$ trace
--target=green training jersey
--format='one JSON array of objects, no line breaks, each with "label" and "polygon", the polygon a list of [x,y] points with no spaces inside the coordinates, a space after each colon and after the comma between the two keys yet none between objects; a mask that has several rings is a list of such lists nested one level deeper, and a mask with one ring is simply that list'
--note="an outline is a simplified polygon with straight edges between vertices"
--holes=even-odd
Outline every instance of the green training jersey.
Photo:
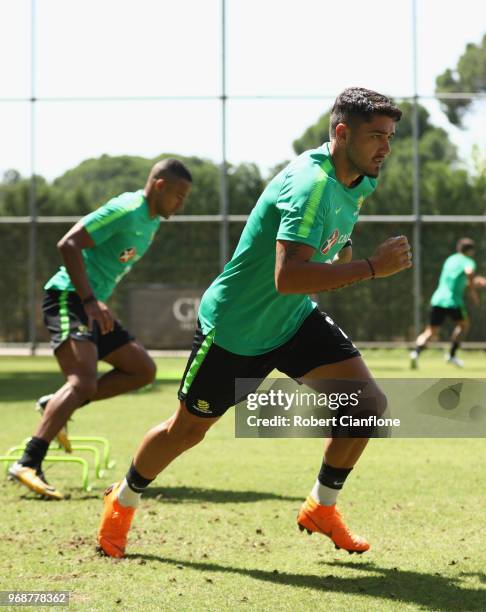
[{"label": "green training jersey", "polygon": [[293,241],[309,245],[316,250],[312,258],[313,262],[330,263],[350,237],[364,199],[375,190],[376,180],[365,177],[354,188],[348,188],[337,180],[329,149],[329,142],[321,147],[307,151],[295,159],[269,183],[251,213],[232,259],[203,295],[199,313],[200,321],[204,334],[214,330],[214,343],[231,352],[243,355],[257,355],[270,351],[289,340],[316,306],[306,294],[283,295],[276,290],[274,276],[277,240]]},{"label": "green training jersey", "polygon": [[[144,254],[149,247],[160,224],[160,215],[150,218],[148,203],[142,190],[132,193],[124,193],[110,200],[105,204],[83,218],[81,222],[96,246],[88,249],[83,249],[82,254],[88,279],[96,298],[102,301],[107,300],[120,280]],[[57,273],[46,283],[44,289],[75,291],[67,270],[62,265]]]},{"label": "green training jersey", "polygon": [[459,308],[464,306],[464,292],[467,286],[468,282],[466,271],[476,272],[476,264],[473,259],[461,253],[457,253],[448,257],[443,266],[440,276],[438,286],[431,298],[431,305],[446,308]]}]

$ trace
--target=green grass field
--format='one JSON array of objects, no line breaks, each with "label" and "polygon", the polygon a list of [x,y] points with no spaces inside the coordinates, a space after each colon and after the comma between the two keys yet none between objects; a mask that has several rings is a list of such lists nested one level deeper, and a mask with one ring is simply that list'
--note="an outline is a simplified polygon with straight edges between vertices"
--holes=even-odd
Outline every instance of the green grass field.
[{"label": "green grass field", "polygon": [[[184,359],[160,359],[157,384],[151,389],[91,405],[77,412],[69,431],[79,435],[95,434],[109,437],[117,465],[86,494],[80,487],[80,468],[46,464],[48,478],[71,497],[63,502],[42,501],[1,476],[0,492],[3,503],[0,525],[0,590],[70,590],[71,610],[93,610],[471,610],[486,610],[485,439],[388,439],[372,441],[340,497],[340,507],[350,526],[370,539],[372,549],[360,557],[335,550],[329,540],[314,534],[312,538],[297,531],[295,517],[301,502],[308,493],[321,463],[322,441],[314,439],[234,439],[234,417],[231,412],[210,431],[205,441],[177,460],[149,489],[134,521],[127,558],[119,561],[99,557],[95,551],[95,536],[101,509],[101,495],[106,485],[123,476],[142,435],[151,426],[169,416],[176,406],[175,395]],[[0,454],[32,433],[39,417],[32,406],[35,398],[56,388],[62,382],[52,358],[1,358],[0,363]],[[460,376],[485,377],[486,353],[462,353],[468,367],[459,373],[443,363],[440,352],[431,350],[423,355],[420,370],[412,374],[428,377]],[[376,377],[410,377],[406,351],[367,351],[364,356]]]}]

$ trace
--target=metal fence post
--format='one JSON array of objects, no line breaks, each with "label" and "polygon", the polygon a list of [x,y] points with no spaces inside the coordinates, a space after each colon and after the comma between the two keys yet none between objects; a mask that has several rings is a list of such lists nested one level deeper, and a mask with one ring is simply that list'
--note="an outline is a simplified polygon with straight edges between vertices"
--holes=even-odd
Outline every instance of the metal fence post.
[{"label": "metal fence post", "polygon": [[35,354],[37,341],[36,336],[36,266],[37,244],[37,212],[36,181],[35,177],[36,165],[35,153],[36,119],[36,8],[36,0],[31,0],[31,90],[30,107],[31,111],[30,132],[30,157],[31,171],[29,191],[29,214],[30,218],[29,231],[29,248],[28,265],[29,287],[29,306],[28,310],[29,328],[29,340],[31,355]]},{"label": "metal fence post", "polygon": [[413,272],[414,296],[414,332],[416,336],[421,332],[422,283],[421,233],[420,186],[419,129],[419,118],[418,107],[419,99],[417,81],[417,21],[416,0],[412,0],[413,28],[413,89],[414,87],[412,122],[413,164],[413,213],[414,217],[413,246],[413,259],[414,263]]},{"label": "metal fence post", "polygon": [[228,218],[229,206],[227,169],[226,134],[227,127],[226,122],[226,105],[227,101],[226,86],[226,0],[221,0],[222,19],[221,22],[221,42],[222,46],[221,61],[222,63],[221,70],[221,141],[222,151],[220,169],[220,212],[221,216],[220,235],[220,245],[219,256],[220,270],[222,270],[228,260],[229,244],[229,227]]}]

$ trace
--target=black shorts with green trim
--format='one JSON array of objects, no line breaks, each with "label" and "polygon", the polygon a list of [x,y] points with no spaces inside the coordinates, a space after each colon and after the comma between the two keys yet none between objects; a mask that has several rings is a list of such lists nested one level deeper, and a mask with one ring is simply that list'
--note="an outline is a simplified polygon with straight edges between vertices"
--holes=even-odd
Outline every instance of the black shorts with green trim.
[{"label": "black shorts with green trim", "polygon": [[453,308],[445,308],[438,306],[432,306],[429,316],[429,321],[431,326],[441,326],[444,322],[447,317],[451,318],[455,322],[465,320],[467,320],[468,316],[465,306]]},{"label": "black shorts with green trim", "polygon": [[80,299],[77,293],[71,291],[45,290],[42,308],[44,322],[50,334],[51,346],[55,352],[63,342],[69,338],[79,341],[88,341],[94,343],[98,349],[98,359],[102,359],[115,350],[123,346],[135,338],[117,321],[115,321],[114,329],[106,334],[102,335],[98,324],[94,321],[92,331],[88,327],[88,318]]},{"label": "black shorts with green trim", "polygon": [[[233,353],[222,348],[214,342],[215,329],[205,336],[198,321],[191,351],[178,393],[179,399],[184,402],[189,412],[197,416],[210,418],[220,416],[233,406],[246,398],[248,394],[255,392],[263,380],[275,369],[295,379],[300,378],[317,367],[343,361],[361,355],[358,350],[347,336],[329,316],[316,308],[307,318],[292,338],[282,345],[264,354],[253,356],[246,356]],[[238,384],[238,397],[236,397],[235,379],[248,379],[248,385]]]}]

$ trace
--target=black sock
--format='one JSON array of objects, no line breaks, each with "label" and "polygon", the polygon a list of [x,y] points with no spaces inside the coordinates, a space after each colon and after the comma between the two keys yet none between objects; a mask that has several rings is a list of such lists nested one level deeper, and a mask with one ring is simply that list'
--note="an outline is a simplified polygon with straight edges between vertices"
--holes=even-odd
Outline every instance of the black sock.
[{"label": "black sock", "polygon": [[460,343],[458,342],[452,342],[450,352],[450,356],[453,357],[455,356],[456,352],[460,345]]},{"label": "black sock", "polygon": [[333,467],[323,462],[320,471],[318,475],[318,479],[321,484],[330,488],[340,490],[343,486],[346,479],[353,468],[339,468]]},{"label": "black sock", "polygon": [[426,349],[426,345],[419,346],[417,345],[415,349],[418,355],[419,354],[424,350]]},{"label": "black sock", "polygon": [[133,461],[126,475],[127,483],[131,490],[137,493],[142,493],[144,490],[154,479],[146,479],[141,476],[137,471],[134,466]]},{"label": "black sock", "polygon": [[44,458],[47,453],[48,449],[50,443],[40,438],[33,436],[26,445],[22,458],[18,462],[25,467],[40,468],[41,465]]}]

